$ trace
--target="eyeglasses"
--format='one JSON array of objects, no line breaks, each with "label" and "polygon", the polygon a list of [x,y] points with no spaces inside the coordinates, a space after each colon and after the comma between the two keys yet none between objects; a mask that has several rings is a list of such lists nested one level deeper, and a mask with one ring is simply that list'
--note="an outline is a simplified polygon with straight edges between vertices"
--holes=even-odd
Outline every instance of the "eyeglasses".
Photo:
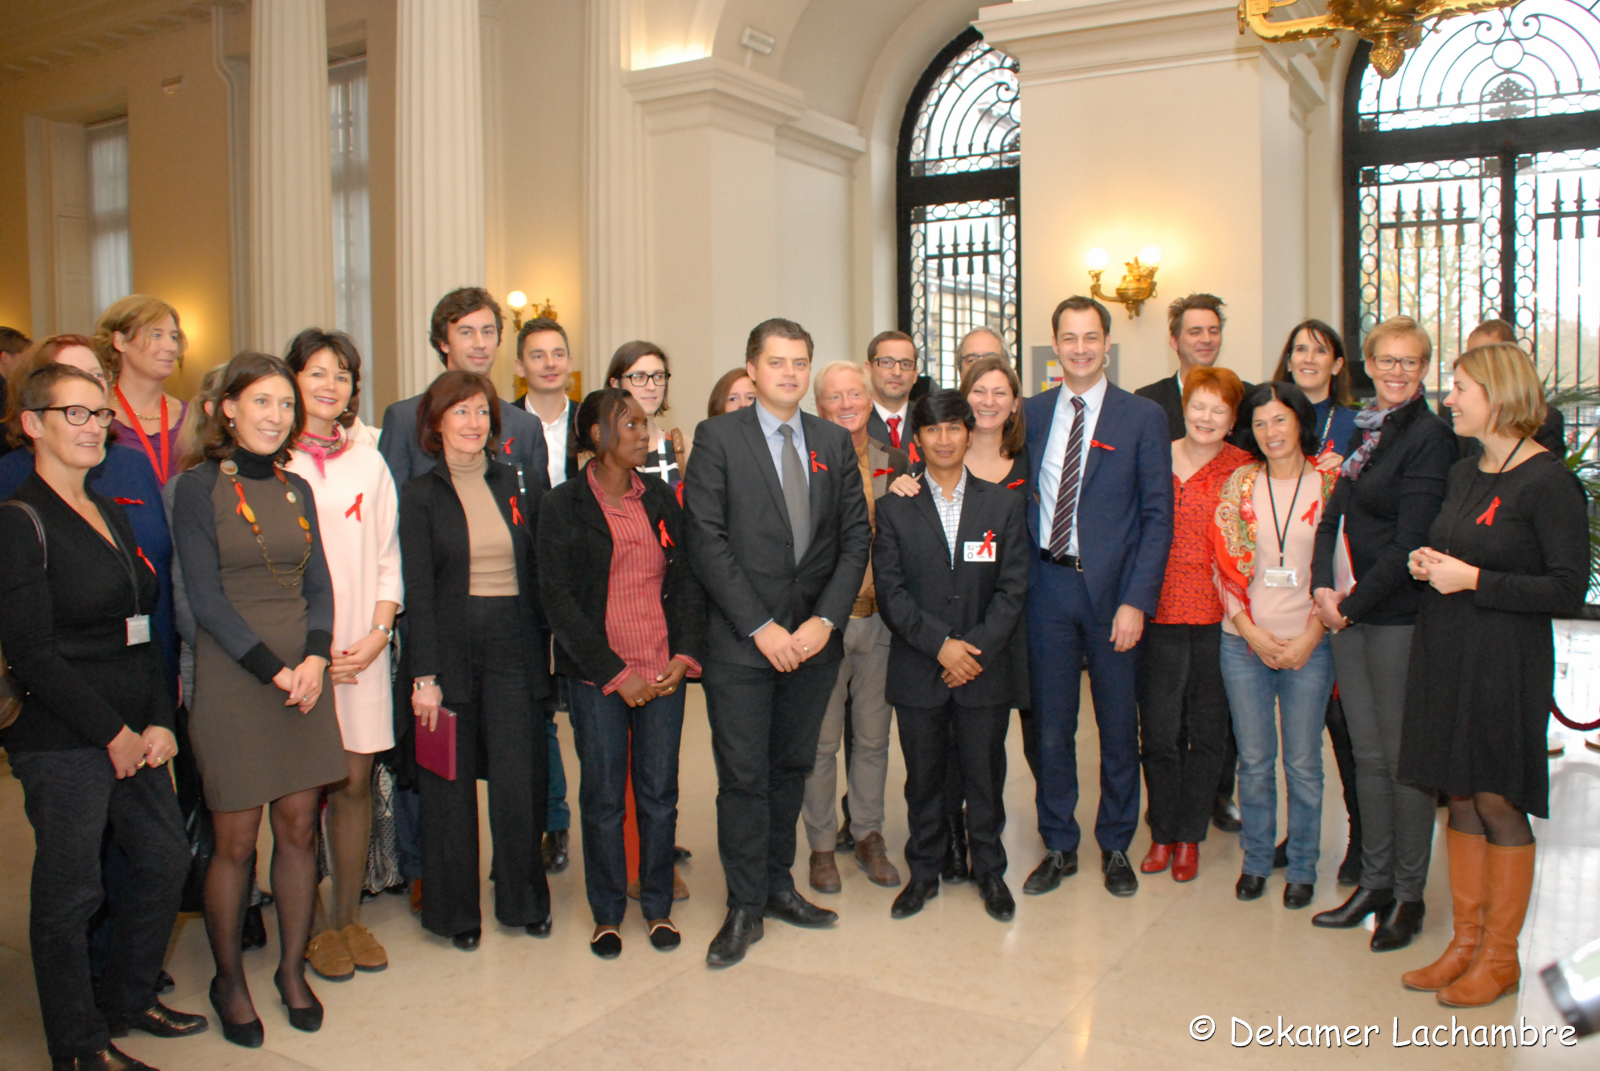
[{"label": "eyeglasses", "polygon": [[38,413],[56,411],[62,413],[69,424],[76,426],[84,426],[92,415],[99,427],[106,428],[110,426],[115,416],[115,410],[105,407],[92,410],[84,406],[71,405],[73,406],[57,406],[41,407],[31,411]]},{"label": "eyeglasses", "polygon": [[963,370],[975,363],[979,360],[987,358],[1002,358],[1004,355],[999,352],[992,352],[972,353],[962,354],[959,359],[960,366]]},{"label": "eyeglasses", "polygon": [[1412,357],[1399,358],[1387,356],[1380,356],[1370,359],[1373,366],[1379,370],[1387,372],[1394,370],[1397,366],[1408,373],[1415,372],[1423,368],[1426,362],[1420,359]]},{"label": "eyeglasses", "polygon": [[660,387],[666,385],[672,374],[666,371],[658,371],[654,372],[636,372],[626,373],[618,378],[635,387],[642,387],[648,384]]},{"label": "eyeglasses", "polygon": [[897,367],[903,371],[914,371],[918,365],[918,358],[898,359],[892,357],[884,356],[871,359],[871,363],[886,371],[893,370]]}]

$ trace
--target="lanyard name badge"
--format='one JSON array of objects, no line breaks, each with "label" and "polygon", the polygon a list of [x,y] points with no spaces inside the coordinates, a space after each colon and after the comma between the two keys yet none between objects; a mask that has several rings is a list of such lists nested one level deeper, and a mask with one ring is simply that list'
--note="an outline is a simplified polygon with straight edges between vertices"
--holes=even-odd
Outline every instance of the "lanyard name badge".
[{"label": "lanyard name badge", "polygon": [[1263,585],[1270,588],[1298,588],[1297,568],[1285,566],[1285,545],[1289,527],[1292,523],[1295,504],[1304,479],[1304,465],[1297,480],[1295,491],[1288,508],[1283,525],[1279,527],[1279,519],[1270,473],[1267,473],[1269,500],[1272,509],[1274,532],[1278,537],[1279,551],[1279,562],[1277,567],[1269,567],[1263,571]]},{"label": "lanyard name badge", "polygon": [[[152,642],[151,620],[149,614],[136,613],[125,618],[126,634],[126,645],[130,647]],[[111,530],[115,547],[126,568],[132,589],[135,612],[139,609],[139,592],[134,557],[123,546],[114,526]]]}]

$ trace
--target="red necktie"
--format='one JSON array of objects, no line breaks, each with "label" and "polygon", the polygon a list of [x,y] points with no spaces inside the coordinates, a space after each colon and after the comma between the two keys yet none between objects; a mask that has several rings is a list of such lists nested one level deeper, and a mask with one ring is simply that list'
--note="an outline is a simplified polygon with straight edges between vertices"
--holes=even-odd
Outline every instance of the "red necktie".
[{"label": "red necktie", "polygon": [[902,419],[899,415],[888,418],[887,423],[890,435],[891,445],[898,449],[901,445],[900,432],[899,430]]}]

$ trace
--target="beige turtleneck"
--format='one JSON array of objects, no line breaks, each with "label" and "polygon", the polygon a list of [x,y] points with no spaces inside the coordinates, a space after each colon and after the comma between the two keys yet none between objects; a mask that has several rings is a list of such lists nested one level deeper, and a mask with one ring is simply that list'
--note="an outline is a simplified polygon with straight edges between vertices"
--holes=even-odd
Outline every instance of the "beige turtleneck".
[{"label": "beige turtleneck", "polygon": [[469,594],[473,596],[517,596],[519,591],[512,538],[485,479],[487,456],[480,453],[463,465],[452,460],[448,463],[453,485],[465,514],[469,532],[470,558]]}]

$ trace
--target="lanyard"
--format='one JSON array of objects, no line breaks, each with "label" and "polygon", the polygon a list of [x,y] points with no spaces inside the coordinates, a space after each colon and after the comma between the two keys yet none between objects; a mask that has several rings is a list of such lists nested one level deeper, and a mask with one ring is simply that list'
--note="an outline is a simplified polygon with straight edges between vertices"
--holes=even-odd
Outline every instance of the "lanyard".
[{"label": "lanyard", "polygon": [[1333,444],[1327,440],[1337,405],[1336,401],[1330,396],[1328,410],[1319,438],[1322,443],[1321,452],[1318,457],[1325,455],[1332,448]]},{"label": "lanyard", "polygon": [[[1473,503],[1473,496],[1477,483],[1478,477],[1482,470],[1474,467],[1474,475],[1456,511],[1447,533],[1452,543],[1459,522],[1468,505]],[[1495,474],[1496,478],[1505,471],[1506,467],[1515,457],[1527,438],[1520,438],[1516,445],[1503,462]],[[1445,553],[1450,553],[1450,547],[1446,546]],[[1490,485],[1491,492],[1493,487],[1493,480]]]},{"label": "lanyard", "polygon": [[1294,493],[1285,516],[1285,521],[1280,529],[1279,525],[1271,474],[1267,470],[1269,500],[1272,510],[1274,531],[1278,538],[1280,554],[1279,566],[1283,568],[1285,557],[1285,546],[1288,529],[1293,520],[1293,512],[1304,478],[1305,471],[1303,462]]},{"label": "lanyard", "polygon": [[146,453],[162,487],[166,485],[170,469],[169,442],[168,403],[164,392],[161,397],[160,412],[160,458],[158,463],[156,454],[142,428],[142,422],[127,401],[119,387],[115,388],[116,397],[133,422],[134,429],[138,432],[138,442]]}]

